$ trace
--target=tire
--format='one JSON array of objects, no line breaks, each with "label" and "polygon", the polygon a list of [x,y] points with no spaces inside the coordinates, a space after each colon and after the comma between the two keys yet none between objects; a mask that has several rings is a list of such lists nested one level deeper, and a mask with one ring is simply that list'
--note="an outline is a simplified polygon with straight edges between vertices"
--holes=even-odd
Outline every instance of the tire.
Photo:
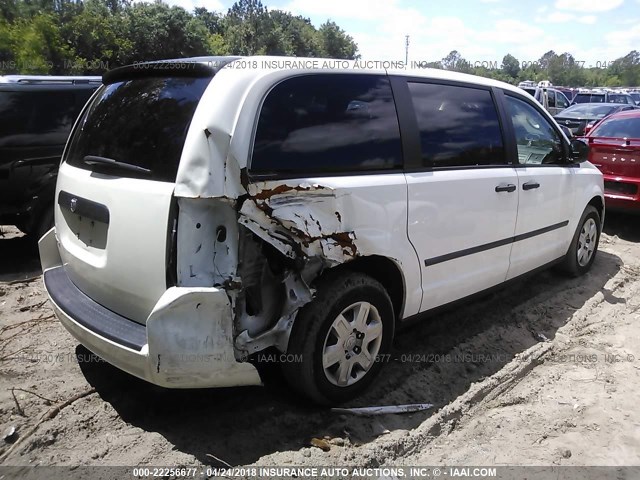
[{"label": "tire", "polygon": [[589,271],[595,259],[598,247],[601,230],[601,221],[599,213],[593,206],[589,205],[583,213],[564,260],[560,266],[563,271],[569,275],[575,277],[580,276]]},{"label": "tire", "polygon": [[282,364],[284,376],[291,387],[320,405],[333,405],[342,403],[355,397],[370,385],[382,366],[382,360],[391,352],[395,326],[393,309],[389,296],[381,284],[369,276],[358,273],[343,273],[339,275],[329,275],[318,282],[316,297],[299,311],[291,333],[287,354],[293,360]]}]

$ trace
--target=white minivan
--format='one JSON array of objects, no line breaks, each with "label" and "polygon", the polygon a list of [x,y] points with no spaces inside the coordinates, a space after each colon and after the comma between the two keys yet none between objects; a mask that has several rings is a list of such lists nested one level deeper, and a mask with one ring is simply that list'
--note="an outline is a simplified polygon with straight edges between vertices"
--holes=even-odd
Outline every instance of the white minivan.
[{"label": "white minivan", "polygon": [[602,173],[586,161],[588,146],[576,140],[570,143],[549,114],[530,96],[514,86],[479,77],[438,70],[370,70],[354,62],[312,59],[213,57],[138,64],[109,71],[76,122],[65,150],[56,185],[55,227],[39,241],[45,285],[58,318],[76,339],[96,354],[121,369],[157,385],[176,388],[220,387],[261,384],[258,356],[276,355],[291,386],[320,404],[335,404],[354,397],[371,383],[391,351],[395,329],[408,320],[556,263],[575,276],[587,272],[594,261],[604,216]]}]

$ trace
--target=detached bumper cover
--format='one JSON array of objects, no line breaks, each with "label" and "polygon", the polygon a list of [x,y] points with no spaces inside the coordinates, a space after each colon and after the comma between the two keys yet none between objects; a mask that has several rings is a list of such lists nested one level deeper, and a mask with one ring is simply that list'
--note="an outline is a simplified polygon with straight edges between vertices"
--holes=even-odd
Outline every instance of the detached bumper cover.
[{"label": "detached bumper cover", "polygon": [[232,314],[229,300],[225,291],[215,288],[169,288],[159,300],[147,320],[146,325],[142,325],[115,313],[100,305],[82,292],[72,283],[61,264],[53,228],[39,242],[45,287],[53,304],[54,311],[65,328],[84,346],[113,365],[133,375],[160,386],[172,388],[191,388],[224,387],[262,384],[254,365],[236,361],[233,351]]}]

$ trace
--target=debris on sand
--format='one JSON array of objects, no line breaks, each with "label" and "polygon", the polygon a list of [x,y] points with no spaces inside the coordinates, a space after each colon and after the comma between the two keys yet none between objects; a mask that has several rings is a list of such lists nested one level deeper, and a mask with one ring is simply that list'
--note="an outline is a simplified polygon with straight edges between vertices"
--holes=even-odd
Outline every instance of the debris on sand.
[{"label": "debris on sand", "polygon": [[312,438],[310,441],[310,445],[319,448],[324,451],[326,452],[330,451],[331,447],[331,446],[327,440],[316,438]]},{"label": "debris on sand", "polygon": [[393,405],[387,406],[362,407],[354,408],[333,408],[330,410],[334,413],[347,414],[351,414],[359,416],[370,416],[392,414],[396,414],[413,413],[426,410],[432,408],[434,404],[426,403],[421,403],[419,404]]}]

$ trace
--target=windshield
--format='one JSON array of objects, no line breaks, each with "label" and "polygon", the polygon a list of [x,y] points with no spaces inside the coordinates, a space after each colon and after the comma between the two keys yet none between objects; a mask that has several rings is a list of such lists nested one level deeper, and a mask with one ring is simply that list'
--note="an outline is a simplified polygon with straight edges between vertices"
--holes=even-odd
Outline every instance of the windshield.
[{"label": "windshield", "polygon": [[605,121],[594,130],[591,136],[604,137],[627,138],[633,138],[640,139],[640,118],[632,118],[613,118]]},{"label": "windshield", "polygon": [[[66,158],[67,163],[84,169],[101,170],[100,166],[90,166],[84,163],[84,156],[98,156],[147,169],[152,172],[143,178],[174,183],[187,131],[197,105],[211,78],[174,77],[162,78],[151,77],[117,82],[103,87],[84,114],[75,131]],[[141,176],[134,171],[116,170],[119,176]]]}]

